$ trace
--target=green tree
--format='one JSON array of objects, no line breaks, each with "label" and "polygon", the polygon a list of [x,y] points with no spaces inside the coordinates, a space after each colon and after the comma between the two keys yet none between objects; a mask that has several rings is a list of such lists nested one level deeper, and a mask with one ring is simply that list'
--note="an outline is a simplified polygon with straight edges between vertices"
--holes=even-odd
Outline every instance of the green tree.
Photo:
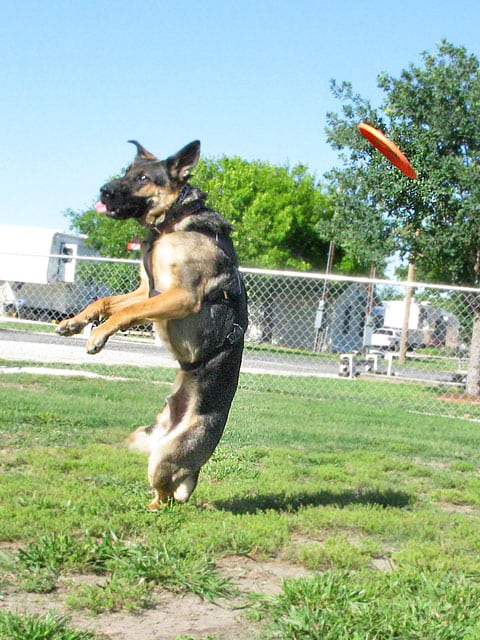
[{"label": "green tree", "polygon": [[363,120],[385,129],[385,125],[369,102],[354,92],[351,84],[347,82],[338,83],[332,79],[331,86],[332,92],[337,99],[343,102],[341,115],[334,113],[327,113],[327,139],[333,148],[338,151],[342,166],[333,168],[326,174],[333,211],[332,216],[319,219],[317,228],[321,236],[332,241],[345,252],[345,259],[364,268],[372,264],[380,268],[384,265],[387,257],[395,251],[396,247],[389,224],[389,213],[378,191],[378,184],[390,179],[394,185],[398,177],[386,161],[381,160],[377,151],[372,150],[358,132],[357,124]]},{"label": "green tree", "polygon": [[[364,251],[364,257],[376,263],[381,256],[396,250],[416,264],[417,278],[469,285],[480,285],[480,227],[478,223],[480,208],[480,77],[478,60],[464,49],[442,40],[435,54],[422,53],[423,66],[411,65],[396,78],[384,73],[378,77],[378,85],[385,93],[384,101],[378,110],[352,91],[350,83],[332,84],[333,93],[344,103],[342,115],[328,114],[327,134],[330,142],[342,155],[345,167],[331,171],[330,178],[336,201],[336,210],[329,227],[337,230],[336,240],[348,251]],[[396,141],[410,159],[418,174],[418,180],[412,181],[404,176],[359,135],[356,126],[362,120],[378,127]],[[474,322],[468,389],[470,393],[480,394],[480,317],[474,309],[479,322]]]},{"label": "green tree", "polygon": [[316,226],[319,218],[330,216],[330,200],[321,190],[314,177],[303,164],[292,168],[256,161],[249,162],[240,157],[223,157],[217,159],[206,159],[200,162],[195,172],[194,182],[209,194],[208,204],[218,210],[234,224],[234,239],[241,264],[246,266],[302,269],[321,268],[325,266],[328,249],[328,244],[320,239]]},{"label": "green tree", "polygon": [[[423,66],[410,65],[397,79],[383,73],[378,78],[378,85],[386,94],[379,110],[353,91],[350,84],[331,82],[334,95],[344,103],[342,115],[331,113],[327,115],[327,137],[332,146],[340,151],[344,166],[328,174],[336,204],[332,219],[320,224],[322,235],[333,231],[336,239],[348,252],[357,253],[367,260],[375,262],[395,250],[408,258],[414,258],[418,275],[423,279],[472,285],[480,283],[480,227],[477,220],[480,207],[480,77],[478,60],[463,49],[442,40],[437,54],[422,53]],[[356,126],[362,120],[378,127],[399,144],[417,170],[419,180],[413,181],[403,175],[371,145],[360,136]]]}]

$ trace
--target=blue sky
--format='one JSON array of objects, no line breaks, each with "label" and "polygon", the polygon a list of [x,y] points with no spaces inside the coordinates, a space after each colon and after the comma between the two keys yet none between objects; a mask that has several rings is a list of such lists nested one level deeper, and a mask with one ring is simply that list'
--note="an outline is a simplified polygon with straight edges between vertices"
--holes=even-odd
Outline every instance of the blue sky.
[{"label": "blue sky", "polygon": [[338,161],[325,139],[326,112],[341,110],[329,90],[329,79],[348,80],[360,95],[378,105],[382,97],[376,85],[377,75],[384,70],[395,77],[412,62],[419,63],[421,51],[434,51],[443,37],[480,58],[480,3],[476,0],[414,0],[392,1],[314,0],[211,0],[183,2],[156,0],[21,0],[1,3],[0,40],[0,117],[2,158],[0,176],[0,224],[20,224],[67,229],[66,209],[84,210],[95,201],[100,184],[131,161],[135,150],[125,142],[133,137],[162,158],[194,139],[200,138],[204,156],[235,155],[279,164],[304,162],[320,177]]}]

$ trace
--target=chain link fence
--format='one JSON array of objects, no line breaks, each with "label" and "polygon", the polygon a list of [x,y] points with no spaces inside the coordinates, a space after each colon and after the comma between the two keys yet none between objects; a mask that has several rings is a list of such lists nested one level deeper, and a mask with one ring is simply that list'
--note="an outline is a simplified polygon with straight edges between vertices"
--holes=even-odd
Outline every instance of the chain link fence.
[{"label": "chain link fence", "polygon": [[[465,395],[473,321],[473,310],[478,304],[480,290],[414,283],[252,269],[242,269],[249,296],[249,323],[240,387],[264,392],[273,391],[328,402],[357,402],[403,409],[444,416],[480,419],[480,403]],[[77,312],[97,297],[130,291],[138,285],[138,261],[48,255],[49,282],[44,284],[18,281],[0,281],[0,331],[16,330],[15,321],[22,328],[36,329],[38,323],[54,323]],[[133,328],[121,337],[125,345],[124,353],[117,345],[115,365],[92,357],[85,360],[108,371],[123,364],[135,362],[145,366],[175,366],[175,362],[166,360],[151,324]],[[131,357],[131,350],[151,342],[150,357]],[[56,350],[58,361],[72,363],[71,351],[65,345],[65,358]],[[70,260],[68,279],[62,278],[66,260]],[[51,340],[67,345],[69,341],[52,335]],[[2,359],[16,358],[5,354]],[[103,352],[111,349],[110,342]]]}]

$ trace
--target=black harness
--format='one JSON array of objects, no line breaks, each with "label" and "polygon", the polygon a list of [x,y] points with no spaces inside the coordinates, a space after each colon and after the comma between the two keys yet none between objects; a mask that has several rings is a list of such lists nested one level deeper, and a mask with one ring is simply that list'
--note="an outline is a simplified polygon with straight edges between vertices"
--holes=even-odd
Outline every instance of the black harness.
[{"label": "black harness", "polygon": [[[228,317],[233,319],[229,323],[229,330],[219,346],[210,351],[200,360],[192,363],[186,362],[180,362],[180,367],[185,371],[192,371],[209,361],[224,350],[227,345],[233,346],[243,338],[246,328],[234,321],[237,308],[242,296],[246,296],[243,281],[237,267],[235,255],[231,238],[226,234],[220,234],[206,227],[198,226],[190,230],[200,233],[211,238],[227,259],[230,269],[230,277],[225,284],[210,291],[204,296],[203,301],[213,305],[225,305]],[[174,225],[181,220],[198,212],[206,209],[204,194],[186,184],[176,201],[168,211],[160,224],[156,225],[149,225],[150,232],[142,245],[142,262],[149,281],[149,297],[153,297],[162,293],[155,288],[153,272],[151,264],[152,253],[155,240],[161,235],[173,232]]]}]

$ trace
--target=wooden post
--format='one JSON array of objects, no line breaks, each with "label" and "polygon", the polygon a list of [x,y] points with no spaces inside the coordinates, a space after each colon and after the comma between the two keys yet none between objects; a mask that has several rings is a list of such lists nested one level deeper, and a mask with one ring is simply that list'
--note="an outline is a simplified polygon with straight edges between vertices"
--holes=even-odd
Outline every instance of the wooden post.
[{"label": "wooden post", "polygon": [[[409,322],[412,298],[413,297],[414,287],[408,286],[405,293],[405,305],[403,323],[399,349],[399,363],[404,364],[406,360],[406,356],[408,345]],[[407,280],[409,283],[414,281],[415,275],[415,266],[413,262],[409,262]]]},{"label": "wooden post", "polygon": [[370,269],[370,274],[369,278],[370,280],[368,287],[366,315],[365,318],[365,324],[367,324],[370,318],[372,310],[373,305],[374,291],[374,285],[373,281],[376,276],[376,267],[372,262]]}]

